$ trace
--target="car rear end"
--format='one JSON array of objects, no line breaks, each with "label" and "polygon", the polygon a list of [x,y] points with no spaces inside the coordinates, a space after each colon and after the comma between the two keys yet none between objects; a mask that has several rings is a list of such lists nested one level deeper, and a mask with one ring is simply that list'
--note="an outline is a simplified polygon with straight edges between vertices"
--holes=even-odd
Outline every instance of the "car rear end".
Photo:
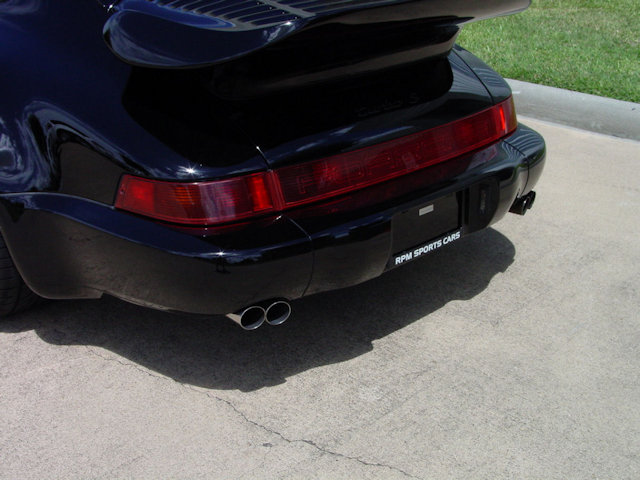
[{"label": "car rear end", "polygon": [[[153,158],[136,157],[113,173],[111,202],[78,199],[77,195],[31,196],[26,203],[30,221],[21,222],[30,237],[58,235],[27,259],[28,245],[15,247],[26,280],[37,293],[51,297],[98,296],[105,292],[136,303],[164,309],[203,314],[244,312],[253,307],[262,309],[303,296],[358,284],[444,247],[499,220],[509,211],[523,214],[534,202],[533,188],[543,168],[546,150],[540,135],[518,123],[509,87],[502,78],[470,53],[453,45],[460,28],[466,22],[525,9],[528,1],[507,0],[480,5],[471,1],[273,2],[195,2],[125,0],[112,6],[104,31],[108,45],[121,60],[131,66],[121,99],[126,115],[157,141],[181,155],[181,165],[157,167]],[[237,131],[249,147],[224,156],[232,141],[219,124]],[[76,238],[74,255],[52,255],[55,245],[67,243]],[[189,142],[189,131],[205,132],[206,142]],[[262,322],[254,317],[244,325],[252,328]],[[216,40],[227,45],[216,50]]]}]

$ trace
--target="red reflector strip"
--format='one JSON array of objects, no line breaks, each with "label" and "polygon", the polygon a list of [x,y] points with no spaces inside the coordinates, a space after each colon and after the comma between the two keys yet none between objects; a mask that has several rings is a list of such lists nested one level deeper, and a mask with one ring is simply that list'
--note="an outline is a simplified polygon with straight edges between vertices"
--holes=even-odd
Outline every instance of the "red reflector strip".
[{"label": "red reflector strip", "polygon": [[392,179],[468,153],[496,142],[514,130],[517,125],[512,100],[509,100],[479,113],[455,122],[363,149],[276,170],[279,181],[285,208],[310,203],[339,195]]},{"label": "red reflector strip", "polygon": [[187,183],[161,181],[126,175],[122,177],[115,204],[117,208],[164,221],[186,225],[211,225],[235,222],[260,215],[279,212],[284,209],[316,202],[387,181],[466,154],[495,143],[515,130],[517,125],[513,98],[509,99],[486,110],[460,120],[428,130],[355,151],[270,171],[215,181]]}]

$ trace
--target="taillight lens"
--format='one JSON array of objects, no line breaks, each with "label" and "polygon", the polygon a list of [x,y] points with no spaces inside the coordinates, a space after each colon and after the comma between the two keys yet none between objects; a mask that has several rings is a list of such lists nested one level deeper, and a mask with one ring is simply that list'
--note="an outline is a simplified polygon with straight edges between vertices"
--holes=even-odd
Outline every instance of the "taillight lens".
[{"label": "taillight lens", "polygon": [[168,222],[192,225],[206,225],[236,221],[275,211],[268,183],[270,174],[266,172],[217,181],[188,183],[158,181],[127,175],[122,177],[115,205],[118,208]]},{"label": "taillight lens", "polygon": [[188,225],[212,225],[238,221],[264,214],[275,213],[284,209],[316,202],[367,187],[455,158],[495,143],[515,130],[517,125],[513,98],[466,118],[432,129],[351,152],[270,171],[215,181],[189,183],[160,181],[125,175],[121,181],[115,205],[118,208],[164,221]]}]

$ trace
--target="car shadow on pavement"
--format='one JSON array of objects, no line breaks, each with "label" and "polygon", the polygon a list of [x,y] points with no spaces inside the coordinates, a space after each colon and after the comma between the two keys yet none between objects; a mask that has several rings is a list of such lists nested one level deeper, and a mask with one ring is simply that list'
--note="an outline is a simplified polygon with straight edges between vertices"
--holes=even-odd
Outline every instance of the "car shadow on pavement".
[{"label": "car shadow on pavement", "polygon": [[282,326],[274,327],[266,325],[253,332],[246,332],[222,316],[211,319],[157,312],[107,297],[100,300],[49,302],[0,324],[0,332],[10,333],[33,330],[45,341],[54,345],[82,345],[106,349],[123,358],[118,360],[124,363],[132,362],[180,382],[206,388],[251,391],[285,382],[287,378],[308,369],[349,360],[372,350],[373,342],[417,321],[429,322],[429,315],[451,301],[470,299],[484,290],[495,275],[506,270],[515,258],[515,247],[505,236],[493,229],[487,229],[428,256],[359,286],[309,297],[293,302],[292,318]]}]

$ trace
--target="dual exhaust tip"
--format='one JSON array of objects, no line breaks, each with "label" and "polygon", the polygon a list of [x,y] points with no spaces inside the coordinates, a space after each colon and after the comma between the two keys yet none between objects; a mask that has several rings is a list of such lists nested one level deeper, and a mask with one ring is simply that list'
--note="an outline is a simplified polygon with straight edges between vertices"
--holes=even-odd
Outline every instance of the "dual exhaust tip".
[{"label": "dual exhaust tip", "polygon": [[239,325],[245,330],[254,330],[262,326],[265,322],[271,325],[279,325],[283,323],[290,317],[291,311],[291,306],[286,300],[275,300],[268,302],[264,302],[260,304],[247,307],[235,313],[227,314],[227,317]]}]

